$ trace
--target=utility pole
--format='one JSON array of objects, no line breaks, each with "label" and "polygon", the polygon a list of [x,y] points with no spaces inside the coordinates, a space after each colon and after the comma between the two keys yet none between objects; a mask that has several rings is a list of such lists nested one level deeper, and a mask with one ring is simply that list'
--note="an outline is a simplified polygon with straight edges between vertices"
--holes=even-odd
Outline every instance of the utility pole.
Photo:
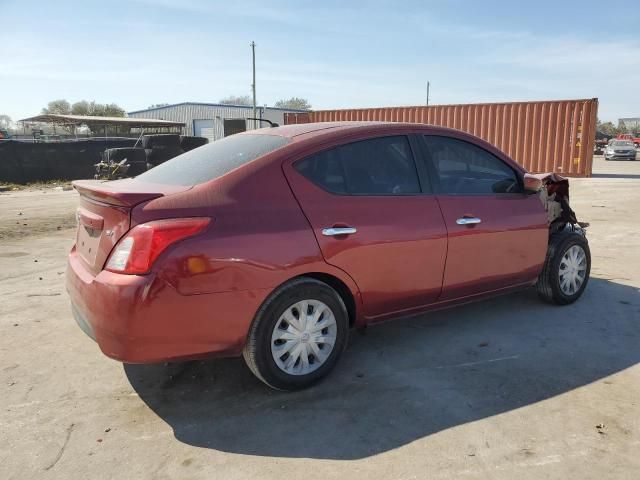
[{"label": "utility pole", "polygon": [[428,80],[427,85],[427,94],[426,105],[429,106],[429,102],[430,88],[430,83]]},{"label": "utility pole", "polygon": [[[253,115],[252,115],[254,119],[256,118],[256,81],[255,58],[255,43],[253,40],[250,44],[252,51],[252,59],[253,81],[252,85],[253,103]],[[257,120],[253,120],[254,130],[256,127],[256,121]]]}]

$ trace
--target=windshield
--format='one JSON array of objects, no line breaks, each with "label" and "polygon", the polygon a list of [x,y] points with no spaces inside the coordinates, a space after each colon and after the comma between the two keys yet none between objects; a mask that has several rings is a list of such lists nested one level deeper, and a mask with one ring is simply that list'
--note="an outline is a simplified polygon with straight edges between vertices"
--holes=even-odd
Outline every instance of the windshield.
[{"label": "windshield", "polygon": [[187,186],[203,183],[219,177],[237,168],[279,148],[289,143],[289,139],[281,136],[243,134],[230,136],[195,149],[174,158],[136,177],[136,179],[151,183]]},{"label": "windshield", "polygon": [[619,147],[623,147],[621,146],[628,147],[632,147],[634,146],[633,142],[629,141],[613,141],[612,144],[612,146]]}]

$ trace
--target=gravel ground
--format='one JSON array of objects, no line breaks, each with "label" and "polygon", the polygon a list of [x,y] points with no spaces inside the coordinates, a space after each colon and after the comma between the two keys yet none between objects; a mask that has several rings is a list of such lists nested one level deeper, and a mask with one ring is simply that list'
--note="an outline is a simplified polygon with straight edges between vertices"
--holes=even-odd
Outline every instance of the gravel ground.
[{"label": "gravel ground", "polygon": [[572,180],[572,204],[581,220],[591,222],[589,236],[593,257],[592,279],[582,299],[572,306],[554,307],[540,303],[532,291],[373,327],[365,335],[355,334],[338,370],[321,384],[305,392],[286,394],[273,392],[254,379],[240,359],[128,367],[106,358],[72,321],[63,282],[66,254],[72,243],[76,193],[50,190],[0,193],[0,399],[0,479],[61,478],[119,479],[374,478],[410,480],[426,478],[563,479],[637,478],[640,467],[640,238],[636,221],[640,194],[640,162],[605,162],[597,158],[594,178]]}]

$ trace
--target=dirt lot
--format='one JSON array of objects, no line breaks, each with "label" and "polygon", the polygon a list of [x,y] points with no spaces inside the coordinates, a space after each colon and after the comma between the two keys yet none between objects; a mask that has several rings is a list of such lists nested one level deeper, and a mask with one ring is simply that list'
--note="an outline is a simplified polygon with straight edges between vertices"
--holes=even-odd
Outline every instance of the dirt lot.
[{"label": "dirt lot", "polygon": [[274,393],[254,379],[240,359],[170,365],[125,366],[105,358],[72,321],[63,283],[66,254],[72,243],[76,193],[64,191],[26,191],[0,194],[0,399],[0,478],[121,479],[360,478],[583,479],[622,478],[637,479],[640,471],[640,240],[638,221],[640,199],[640,162],[605,162],[597,160],[595,178],[572,180],[572,203],[580,219],[593,223],[588,233],[593,254],[592,279],[582,300],[569,307],[554,307],[540,303],[533,291],[371,328],[365,335],[355,334],[337,372],[316,388],[296,394]]}]

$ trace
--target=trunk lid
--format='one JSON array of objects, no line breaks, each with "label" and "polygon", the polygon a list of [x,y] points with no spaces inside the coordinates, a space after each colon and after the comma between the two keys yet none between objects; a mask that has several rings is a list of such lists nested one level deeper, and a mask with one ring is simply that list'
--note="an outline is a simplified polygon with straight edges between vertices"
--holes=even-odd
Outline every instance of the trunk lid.
[{"label": "trunk lid", "polygon": [[74,181],[73,185],[80,195],[80,203],[76,213],[77,222],[76,251],[89,271],[95,275],[102,270],[114,245],[129,231],[131,224],[131,209],[136,205],[157,198],[188,190],[192,187],[185,186],[161,185],[138,182],[134,178],[114,181],[100,181],[94,180]]}]

